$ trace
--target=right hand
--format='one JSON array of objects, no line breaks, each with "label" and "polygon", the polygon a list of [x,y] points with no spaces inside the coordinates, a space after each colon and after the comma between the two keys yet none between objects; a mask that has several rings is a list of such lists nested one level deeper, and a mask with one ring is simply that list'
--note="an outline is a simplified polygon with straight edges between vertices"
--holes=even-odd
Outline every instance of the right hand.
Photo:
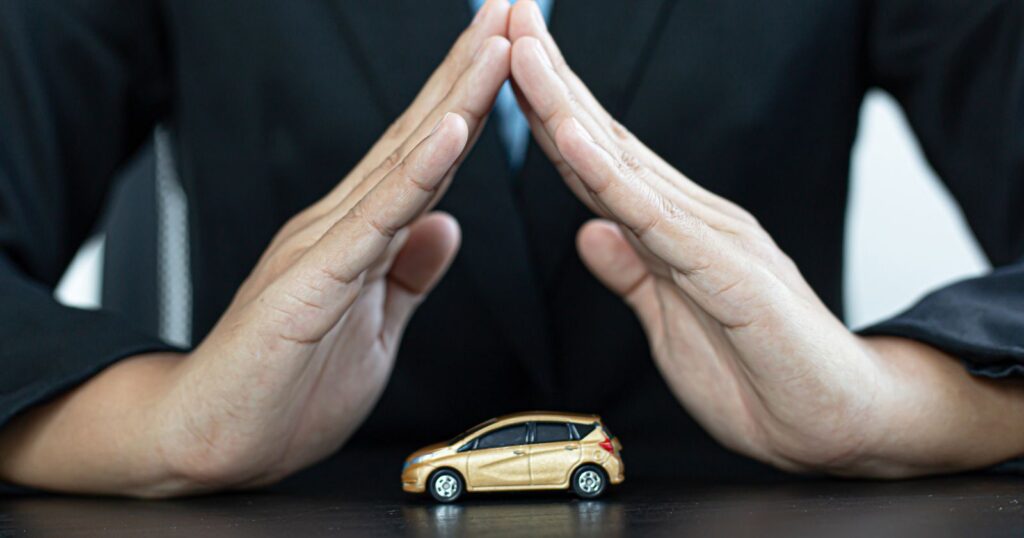
[{"label": "right hand", "polygon": [[[261,485],[279,479],[330,454],[345,442],[371,410],[386,384],[404,326],[419,303],[446,270],[458,247],[459,227],[449,215],[425,213],[435,204],[481,129],[501,85],[509,77],[510,45],[505,37],[509,7],[507,0],[490,0],[464,33],[409,107],[346,178],[326,196],[290,220],[276,236],[221,318],[201,344],[186,356],[164,354],[141,356],[116,364],[63,399],[27,414],[22,420],[43,422],[16,426],[3,434],[30,436],[20,441],[0,438],[0,449],[9,459],[1,474],[24,484],[59,490],[158,496]],[[129,413],[107,402],[126,390],[147,394]],[[112,476],[110,460],[118,459],[137,468]],[[112,440],[97,439],[96,424],[110,424]],[[82,440],[111,445],[91,450]],[[99,462],[81,461],[92,453]]]}]

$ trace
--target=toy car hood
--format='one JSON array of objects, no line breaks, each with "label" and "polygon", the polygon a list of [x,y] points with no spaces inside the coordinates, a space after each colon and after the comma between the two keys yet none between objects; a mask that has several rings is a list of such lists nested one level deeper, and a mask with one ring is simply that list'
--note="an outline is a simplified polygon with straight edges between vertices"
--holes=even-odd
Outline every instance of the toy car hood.
[{"label": "toy car hood", "polygon": [[448,447],[446,443],[442,442],[438,442],[424,447],[417,450],[411,454],[407,457],[407,461],[411,461],[418,457],[433,453]]}]

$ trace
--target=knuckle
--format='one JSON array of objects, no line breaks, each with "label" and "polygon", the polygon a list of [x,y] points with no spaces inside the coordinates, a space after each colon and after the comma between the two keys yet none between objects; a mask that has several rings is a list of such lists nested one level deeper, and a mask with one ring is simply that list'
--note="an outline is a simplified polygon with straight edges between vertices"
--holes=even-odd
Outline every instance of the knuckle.
[{"label": "knuckle", "polygon": [[402,148],[400,147],[388,154],[381,163],[379,168],[385,171],[389,171],[393,169],[402,162]]},{"label": "knuckle", "polygon": [[421,174],[404,168],[402,175],[401,173],[402,180],[405,184],[410,186],[414,189],[430,195],[436,193],[440,185],[433,183],[426,183],[420,180],[419,178]]},{"label": "knuckle", "polygon": [[630,227],[632,232],[638,239],[642,239],[646,235],[658,226],[662,219],[662,212],[653,212],[634,226]]},{"label": "knuckle", "polygon": [[538,114],[538,116],[542,123],[552,129],[552,131],[563,124],[565,120],[566,120],[572,116],[567,109],[560,106],[555,106],[550,109]]},{"label": "knuckle", "polygon": [[489,111],[489,109],[476,107],[463,98],[456,98],[452,104],[451,111],[462,116],[471,128],[483,118]]},{"label": "knuckle", "polygon": [[706,252],[702,250],[697,250],[689,254],[689,259],[685,265],[673,268],[672,274],[674,283],[678,285],[682,285],[688,280],[708,274],[711,270],[714,263]]},{"label": "knuckle", "polygon": [[318,270],[319,275],[323,278],[329,281],[344,285],[352,282],[352,279],[342,272],[331,267],[330,265],[326,267],[320,267]]},{"label": "knuckle", "polygon": [[641,239],[650,232],[658,225],[660,218],[658,217],[652,217],[641,222],[641,224],[632,228],[633,233],[637,238]]},{"label": "knuckle", "polygon": [[682,209],[664,197],[658,195],[655,201],[660,214],[664,216],[664,219],[672,223],[689,225],[689,221],[690,213]]},{"label": "knuckle", "polygon": [[691,212],[684,209],[664,199],[664,204],[661,208],[662,212],[667,220],[671,221],[674,225],[682,229],[688,235],[700,240],[706,239],[711,232],[711,229],[709,225]]},{"label": "knuckle", "polygon": [[566,86],[565,93],[566,106],[572,111],[579,113],[584,112],[584,106],[578,95]]},{"label": "knuckle", "polygon": [[579,118],[585,116],[585,111],[582,110],[582,106],[574,94],[567,91],[564,102],[555,105],[538,116],[544,124],[554,128],[561,126],[567,120],[572,117]]},{"label": "knuckle", "polygon": [[266,269],[269,275],[274,276],[280,275],[286,272],[290,267],[294,266],[301,254],[306,248],[282,248],[270,255],[267,260]]},{"label": "knuckle", "polygon": [[629,151],[622,151],[617,162],[620,172],[632,178],[641,179],[646,175],[646,169],[637,157]]},{"label": "knuckle", "polygon": [[388,239],[392,238],[397,234],[397,229],[380,221],[377,216],[368,212],[359,204],[353,210],[353,215],[373,231]]},{"label": "knuckle", "polygon": [[609,130],[611,131],[616,138],[622,141],[629,141],[634,138],[631,132],[626,128],[619,122],[613,119],[610,122]]}]

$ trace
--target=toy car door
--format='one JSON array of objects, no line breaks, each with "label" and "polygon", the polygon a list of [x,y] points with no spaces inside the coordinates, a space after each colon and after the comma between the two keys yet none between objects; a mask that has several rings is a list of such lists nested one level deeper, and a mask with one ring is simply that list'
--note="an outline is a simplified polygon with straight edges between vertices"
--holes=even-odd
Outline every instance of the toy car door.
[{"label": "toy car door", "polygon": [[571,433],[567,424],[559,422],[537,422],[534,427],[533,442],[530,446],[531,485],[538,486],[556,486],[565,484],[569,478],[569,474],[580,459],[580,446],[578,441],[572,439]]},{"label": "toy car door", "polygon": [[487,433],[478,438],[473,449],[469,451],[467,466],[469,486],[474,489],[498,488],[528,485],[530,481],[529,458],[529,450],[526,444],[527,424],[523,423],[508,426]]}]

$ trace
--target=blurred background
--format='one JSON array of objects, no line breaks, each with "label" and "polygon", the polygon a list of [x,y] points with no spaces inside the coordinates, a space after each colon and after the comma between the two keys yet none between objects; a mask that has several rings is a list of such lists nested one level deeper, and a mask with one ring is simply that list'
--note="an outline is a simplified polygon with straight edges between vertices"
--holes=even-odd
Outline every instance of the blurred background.
[{"label": "blurred background", "polygon": [[[853,152],[851,197],[848,218],[845,270],[846,322],[855,329],[901,311],[931,289],[988,270],[988,264],[964,222],[957,205],[929,167],[896,102],[886,94],[876,91],[868,95],[861,112],[861,129]],[[161,226],[155,246],[157,262],[155,289],[162,298],[157,323],[164,339],[186,345],[190,340],[190,287],[187,276],[188,256],[184,233],[187,211],[173,172],[173,160],[158,132],[154,151],[135,166],[157,172],[157,206],[154,217]],[[105,237],[101,232],[85,244],[64,276],[56,293],[61,302],[87,308],[97,308],[102,301],[102,269],[105,258]]]}]

